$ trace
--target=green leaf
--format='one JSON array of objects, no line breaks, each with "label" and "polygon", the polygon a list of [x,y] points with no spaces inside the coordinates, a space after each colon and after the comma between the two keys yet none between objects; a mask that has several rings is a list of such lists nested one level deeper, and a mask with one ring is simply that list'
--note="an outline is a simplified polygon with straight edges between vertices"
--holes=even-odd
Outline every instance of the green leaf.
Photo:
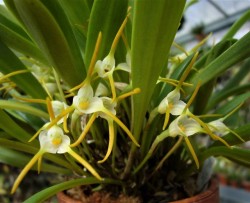
[{"label": "green leaf", "polygon": [[[204,109],[208,103],[208,101],[213,91],[213,88],[216,82],[217,77],[214,77],[200,88],[196,97],[195,101],[194,110],[193,112],[196,114],[202,114],[204,113]],[[204,65],[210,64],[213,61],[223,53],[230,47],[235,43],[235,40],[225,40],[227,41],[222,41],[213,47],[209,53],[207,57],[206,61]]]},{"label": "green leaf", "polygon": [[76,37],[76,39],[80,48],[81,51],[82,49],[83,55],[85,52],[86,42],[87,38],[87,34],[89,22],[90,12],[90,8],[86,0],[76,0],[72,1],[64,0],[59,0],[59,1],[67,15],[71,23],[72,28]]},{"label": "green leaf", "polygon": [[158,78],[163,68],[168,61],[168,54],[177,30],[182,14],[183,9],[185,5],[185,1],[183,0],[174,1],[168,0],[142,0],[138,1],[134,1],[134,6],[132,36],[131,62],[132,64],[132,83],[134,88],[141,88],[141,93],[133,97],[133,104],[134,110],[133,114],[134,130],[134,135],[138,141],[144,117],[146,112]]},{"label": "green leaf", "polygon": [[[21,168],[23,167],[30,161],[31,157],[19,152],[2,147],[0,147],[1,154],[0,157],[0,162]],[[49,164],[45,163],[43,163],[41,169],[41,170],[45,172],[57,173],[66,174],[70,172],[66,169]],[[36,166],[34,166],[33,165],[32,170],[37,170]]]},{"label": "green leaf", "polygon": [[121,183],[119,182],[114,180],[108,179],[103,180],[105,181],[96,180],[98,179],[92,177],[88,177],[86,178],[81,178],[68,181],[55,185],[39,192],[32,196],[28,199],[23,202],[24,203],[45,202],[43,201],[47,200],[50,197],[61,191],[76,187],[82,185],[101,184],[113,184],[118,185]]},{"label": "green leaf", "polygon": [[226,91],[231,88],[235,87],[235,86],[240,84],[247,75],[248,75],[249,71],[250,62],[250,58],[246,60],[242,66],[240,66],[238,71],[225,85],[221,92]]},{"label": "green leaf", "polygon": [[19,34],[22,37],[30,41],[31,41],[31,39],[25,31],[20,25],[16,19],[13,16],[7,8],[1,5],[0,6],[0,12],[1,10],[0,17],[0,23],[7,27],[14,32]]},{"label": "green leaf", "polygon": [[0,11],[1,15],[5,17],[11,21],[15,23],[19,23],[18,22],[16,19],[10,12],[5,5],[0,5]]},{"label": "green leaf", "polygon": [[90,15],[90,8],[86,0],[76,0],[72,1],[64,0],[59,0],[60,4],[61,4],[70,20],[73,27],[79,27],[82,31],[86,38],[87,35],[88,25],[88,23]]},{"label": "green leaf", "polygon": [[47,120],[49,119],[49,115],[45,112],[36,108],[20,102],[7,100],[0,100],[0,108],[6,109],[10,109],[17,110],[22,112],[26,112],[33,115],[43,118],[47,119]]},{"label": "green leaf", "polygon": [[[17,142],[19,141],[14,141],[2,138],[0,138],[0,145],[1,145],[6,148],[22,152],[28,153],[33,155],[37,153],[39,149],[36,147],[30,146],[30,144],[23,143]],[[64,167],[72,170],[72,166],[66,161],[63,155],[53,154],[45,153],[43,156],[43,158],[48,160],[52,161],[52,162]]]},{"label": "green leaf", "polygon": [[97,38],[99,32],[102,32],[102,40],[98,56],[98,59],[102,59],[109,53],[111,46],[116,34],[122,23],[126,15],[128,3],[127,0],[98,0],[94,2],[90,15],[89,26],[87,36],[87,42],[85,50],[85,64],[88,69],[94,50]]},{"label": "green leaf", "polygon": [[248,92],[243,94],[242,94],[235,97],[231,100],[226,103],[215,111],[214,113],[216,114],[220,114],[225,115],[232,111],[234,109],[241,104],[250,98],[250,92]]},{"label": "green leaf", "polygon": [[[15,138],[20,141],[24,143],[27,143],[29,139],[30,139],[32,135],[30,134],[21,127],[10,118],[7,113],[5,113],[1,108],[0,111],[0,119],[1,117],[0,128],[2,129],[14,138]],[[35,141],[31,143],[34,144],[36,144],[36,147],[38,143],[39,142]]]},{"label": "green leaf", "polygon": [[224,86],[223,89],[216,91],[209,100],[208,104],[206,108],[207,110],[211,109],[220,102],[229,97],[230,96],[243,93],[248,91],[250,88],[249,86],[250,84],[241,84],[245,77],[247,77],[248,73],[249,73],[250,59],[247,59],[245,63],[241,66],[236,74],[231,78],[229,80]]},{"label": "green leaf", "polygon": [[250,56],[250,48],[249,50],[250,42],[250,33],[248,33],[235,43],[227,50],[212,62],[202,69],[196,74],[191,78],[190,82],[194,84],[195,84],[199,81],[201,81],[203,85],[204,84],[209,81],[213,78],[218,76],[226,70],[236,64],[242,61]]},{"label": "green leaf", "polygon": [[223,39],[225,39],[232,38],[245,23],[249,21],[250,17],[250,11],[246,11],[248,12],[244,12],[246,13],[240,17],[228,30],[226,34],[224,35]]},{"label": "green leaf", "polygon": [[225,146],[220,146],[222,147],[212,147],[208,149],[207,149],[199,156],[199,160],[204,161],[208,158],[212,156],[223,156],[229,159],[231,159],[238,162],[239,163],[250,166],[250,150],[248,149],[244,149],[233,147],[234,148],[229,148]]},{"label": "green leaf", "polygon": [[[22,20],[22,22],[26,27],[29,33],[40,48],[51,64],[65,81],[65,82],[71,86],[74,86],[78,84],[83,80],[85,76],[85,72],[83,66],[79,67],[80,53],[75,56],[77,48],[73,42],[74,38],[71,31],[64,33],[60,27],[62,21],[59,24],[47,8],[43,5],[41,1],[36,0],[32,0],[12,1],[9,0],[8,3],[17,10],[17,15],[19,15]],[[58,12],[60,13],[62,20],[66,19],[60,7],[58,7]],[[72,37],[70,45],[67,40],[70,36]],[[67,20],[65,23],[67,28],[72,29],[68,25]],[[64,26],[64,32],[66,29]]]},{"label": "green leaf", "polygon": [[[25,73],[13,76],[11,78],[12,81],[17,84],[17,86],[23,90],[26,93],[31,96],[35,98],[46,98],[47,95],[45,91],[41,85],[37,80],[31,73],[27,72],[28,73]],[[2,43],[0,39],[0,70],[3,74],[7,74],[18,70],[27,70],[27,69],[24,65],[10,49],[3,43]]]},{"label": "green leaf", "polygon": [[217,105],[221,102],[230,97],[231,96],[238,94],[240,94],[246,92],[250,90],[250,84],[244,84],[246,85],[236,86],[226,91],[222,91],[218,93],[214,96],[213,96],[208,100],[210,101],[206,104],[208,104],[206,108],[206,111],[208,111]]},{"label": "green leaf", "polygon": [[47,64],[47,62],[43,55],[41,54],[40,50],[36,47],[29,41],[21,36],[17,33],[13,31],[1,24],[0,25],[0,37],[3,42],[6,43],[7,46],[23,54],[23,55],[31,57],[37,60],[38,60],[44,64]]},{"label": "green leaf", "polygon": [[45,64],[47,64],[46,58],[44,56],[38,48],[34,45],[29,37],[21,27],[6,17],[4,15],[0,14],[0,37],[3,42],[8,46],[13,49],[17,50],[18,52],[22,53],[27,56],[29,56],[40,61]]},{"label": "green leaf", "polygon": [[[43,0],[42,2],[53,16],[59,26],[65,37],[71,55],[68,56],[72,57],[75,68],[75,73],[80,75],[77,77],[81,77],[81,80],[85,79],[86,73],[85,67],[83,61],[83,57],[81,53],[80,48],[77,42],[75,34],[73,30],[73,25],[70,23],[69,18],[67,15],[67,10],[72,7],[74,6],[70,5],[74,3],[74,1],[68,1],[71,3],[68,8],[62,8],[61,3],[60,5],[60,0],[52,0],[54,1]],[[81,11],[84,12],[84,10]]]}]

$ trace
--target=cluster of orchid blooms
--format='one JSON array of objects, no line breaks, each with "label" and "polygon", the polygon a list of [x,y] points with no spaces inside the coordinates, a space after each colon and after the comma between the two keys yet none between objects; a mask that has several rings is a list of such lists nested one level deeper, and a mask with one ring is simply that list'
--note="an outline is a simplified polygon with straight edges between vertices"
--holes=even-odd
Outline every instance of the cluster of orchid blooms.
[{"label": "cluster of orchid blooms", "polygon": [[[100,117],[106,120],[108,124],[109,134],[109,142],[107,152],[103,159],[98,161],[99,164],[105,162],[111,154],[114,143],[115,132],[114,127],[115,123],[121,127],[135,145],[139,147],[139,143],[134,137],[127,126],[116,116],[117,104],[122,100],[132,95],[140,93],[140,89],[136,88],[129,92],[117,94],[117,88],[113,76],[114,71],[119,70],[131,73],[130,51],[128,50],[126,58],[126,63],[116,65],[114,55],[117,44],[128,19],[127,15],[114,40],[109,53],[102,61],[96,61],[97,53],[100,45],[101,37],[101,32],[97,40],[95,49],[88,71],[86,79],[79,85],[69,90],[73,95],[73,103],[69,106],[64,102],[47,98],[46,100],[25,99],[27,101],[38,102],[46,104],[50,119],[29,141],[39,138],[40,145],[40,149],[23,169],[15,181],[11,192],[14,193],[22,180],[33,165],[37,162],[39,172],[41,168],[42,158],[44,153],[61,154],[68,153],[95,177],[101,181],[102,178],[89,163],[72,149],[80,145],[89,131],[96,118]],[[212,139],[220,141],[230,148],[229,144],[220,137],[220,136],[230,132],[234,133],[238,138],[242,140],[242,138],[226,126],[223,122],[232,112],[224,117],[205,124],[199,116],[192,114],[189,108],[199,89],[199,83],[190,97],[187,103],[181,100],[181,93],[184,91],[182,86],[190,86],[191,84],[184,82],[192,68],[192,66],[198,55],[196,54],[190,64],[182,75],[179,81],[160,77],[158,82],[166,82],[175,86],[174,90],[170,92],[150,114],[147,125],[149,125],[157,114],[165,114],[165,118],[162,133],[156,137],[155,141],[145,158],[137,169],[139,170],[144,163],[149,159],[157,144],[167,137],[178,137],[180,138],[158,166],[159,169],[165,159],[171,155],[184,139],[195,162],[198,169],[199,167],[199,162],[194,150],[188,138],[190,136],[199,133],[204,133],[209,135]],[[73,129],[77,120],[82,117],[86,117],[82,132],[75,140],[71,145],[71,138],[68,134],[72,134]],[[110,88],[111,96],[107,87],[100,83],[96,89],[93,88],[92,83],[98,78],[107,79]],[[170,123],[170,114],[177,117]],[[70,117],[70,125],[67,119]]]}]

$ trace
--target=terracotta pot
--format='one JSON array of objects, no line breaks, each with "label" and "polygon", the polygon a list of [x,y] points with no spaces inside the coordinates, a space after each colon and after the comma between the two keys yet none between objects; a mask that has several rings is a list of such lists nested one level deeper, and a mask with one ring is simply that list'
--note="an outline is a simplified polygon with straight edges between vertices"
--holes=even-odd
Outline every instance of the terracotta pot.
[{"label": "terracotta pot", "polygon": [[[195,196],[181,200],[170,202],[171,203],[219,203],[219,183],[217,179],[213,179],[208,189],[205,191]],[[62,192],[61,192],[57,194],[58,202],[59,203],[83,203],[80,201],[78,201],[71,198],[66,195]]]},{"label": "terracotta pot", "polygon": [[243,188],[248,191],[250,192],[250,182],[248,181],[242,181],[242,188]]},{"label": "terracotta pot", "polygon": [[81,203],[83,202],[74,199],[68,196],[63,192],[59,192],[58,194],[57,192],[57,197],[58,203]]},{"label": "terracotta pot", "polygon": [[207,190],[199,194],[192,197],[181,200],[170,202],[171,203],[219,203],[219,184],[217,179],[212,179],[211,183]]},{"label": "terracotta pot", "polygon": [[227,185],[228,183],[228,179],[226,175],[222,174],[217,174],[218,179],[220,184],[223,185]]}]

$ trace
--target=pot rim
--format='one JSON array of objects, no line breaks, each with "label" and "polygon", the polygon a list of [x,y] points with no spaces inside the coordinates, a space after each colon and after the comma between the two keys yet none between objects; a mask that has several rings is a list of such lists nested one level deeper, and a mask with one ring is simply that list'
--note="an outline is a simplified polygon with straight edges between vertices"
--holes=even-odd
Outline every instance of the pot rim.
[{"label": "pot rim", "polygon": [[[204,191],[203,192],[191,197],[180,200],[178,200],[170,202],[168,203],[204,203],[202,202],[206,203],[211,202],[215,203],[219,202],[219,182],[217,178],[212,178],[210,182],[209,187]],[[211,201],[212,200],[214,201]]]}]

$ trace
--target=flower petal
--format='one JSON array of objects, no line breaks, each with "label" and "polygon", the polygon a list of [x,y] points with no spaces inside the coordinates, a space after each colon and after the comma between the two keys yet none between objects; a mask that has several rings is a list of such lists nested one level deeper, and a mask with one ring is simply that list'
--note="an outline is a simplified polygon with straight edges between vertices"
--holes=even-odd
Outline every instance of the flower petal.
[{"label": "flower petal", "polygon": [[99,77],[103,78],[107,77],[107,73],[114,71],[115,65],[115,60],[113,55],[110,54],[106,56],[103,61],[98,60],[96,63],[95,67],[95,71],[96,71]]},{"label": "flower petal", "polygon": [[201,127],[194,119],[190,118],[185,117],[187,118],[183,121],[183,125],[185,130],[184,130],[186,135],[189,136],[190,136],[199,132],[202,132],[202,128]]},{"label": "flower petal", "polygon": [[180,100],[178,101],[176,101],[170,110],[170,113],[173,115],[181,115],[186,105],[186,103]]},{"label": "flower petal", "polygon": [[57,153],[61,154],[64,153],[68,152],[69,147],[70,143],[70,138],[66,135],[63,134],[62,137],[62,142],[58,148],[57,151]]},{"label": "flower petal", "polygon": [[223,135],[228,133],[229,132],[229,128],[222,122],[223,121],[219,119],[208,123],[208,126],[211,131],[215,133],[218,133]]},{"label": "flower petal", "polygon": [[77,95],[81,97],[82,96],[83,97],[90,98],[94,96],[93,87],[92,89],[91,85],[86,85],[82,87],[78,90],[78,91]]},{"label": "flower petal", "polygon": [[179,122],[180,117],[177,117],[174,121],[173,120],[169,126],[169,136],[174,137],[178,136],[176,135],[181,135],[182,133],[182,132],[178,124]]},{"label": "flower petal", "polygon": [[167,96],[168,101],[172,103],[174,103],[180,100],[180,92],[176,89],[174,89],[174,90],[170,92]]},{"label": "flower petal", "polygon": [[63,134],[63,130],[58,126],[52,126],[48,131],[46,130],[42,131],[39,136],[40,146],[40,147],[44,152],[53,153],[53,154],[58,153],[64,153],[68,151],[68,148],[70,144],[70,140],[68,136]]},{"label": "flower petal", "polygon": [[168,108],[168,100],[167,95],[161,102],[158,107],[158,112],[162,114],[165,114],[166,112],[166,108]]}]

